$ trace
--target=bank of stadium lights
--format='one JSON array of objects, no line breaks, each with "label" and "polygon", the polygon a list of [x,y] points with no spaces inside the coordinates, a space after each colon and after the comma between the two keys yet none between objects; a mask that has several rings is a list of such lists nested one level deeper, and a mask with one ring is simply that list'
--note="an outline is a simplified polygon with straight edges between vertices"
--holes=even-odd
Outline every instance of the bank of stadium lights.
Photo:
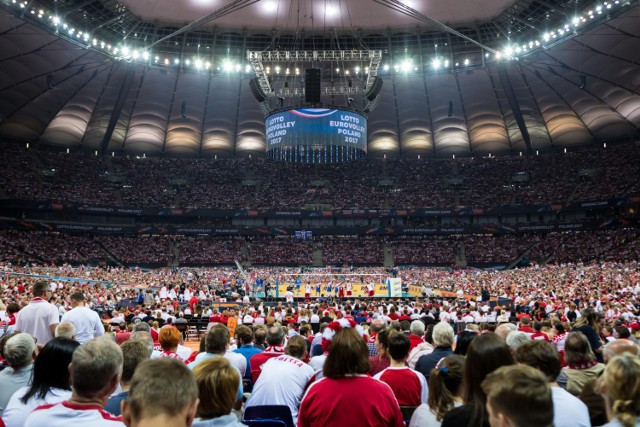
[{"label": "bank of stadium lights", "polygon": [[[42,20],[48,20],[57,35],[61,28],[70,38],[82,41],[95,49],[124,60],[148,63],[152,63],[159,66],[165,66],[180,65],[180,59],[172,56],[161,58],[151,52],[122,45],[118,46],[107,43],[91,36],[91,31],[83,31],[75,29],[54,13],[43,8],[29,8],[29,1],[10,0],[12,5],[21,10],[28,9],[30,15]],[[495,60],[517,60],[519,56],[529,53],[539,48],[543,48],[564,38],[576,34],[579,27],[594,19],[602,17],[611,11],[629,4],[618,0],[604,2],[580,15],[570,17],[567,23],[555,29],[545,32],[540,39],[531,40],[527,43],[508,46],[495,55]],[[251,65],[244,67],[239,63],[229,64],[224,62],[215,69],[227,72],[252,73]],[[209,63],[198,62],[195,58],[191,61],[183,61],[183,65],[197,69],[209,69],[213,66]],[[393,66],[395,72],[419,71],[419,67],[403,62]],[[442,59],[432,62],[432,69],[448,68],[448,62]],[[359,73],[359,69],[351,70],[343,69],[344,73]],[[384,64],[383,69],[386,73],[390,68],[389,64]],[[463,65],[469,66],[469,60],[465,58]],[[294,74],[299,75],[299,71],[297,68]],[[490,58],[489,53],[485,53],[486,58]],[[459,63],[455,62],[455,67],[459,67]],[[368,73],[367,68],[364,73]]]}]

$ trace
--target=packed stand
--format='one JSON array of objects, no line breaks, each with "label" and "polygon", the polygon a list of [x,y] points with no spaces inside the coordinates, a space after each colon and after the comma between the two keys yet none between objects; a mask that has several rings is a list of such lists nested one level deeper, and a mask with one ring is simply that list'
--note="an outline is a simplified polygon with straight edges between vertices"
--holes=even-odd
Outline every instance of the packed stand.
[{"label": "packed stand", "polygon": [[[230,269],[142,270],[4,265],[5,274],[0,283],[2,331],[0,385],[0,416],[7,426],[80,425],[92,424],[106,426],[170,425],[183,427],[221,425],[238,427],[263,418],[266,405],[285,405],[282,414],[268,413],[288,426],[380,425],[395,426],[509,425],[634,427],[640,422],[637,409],[640,405],[640,265],[635,261],[556,265],[504,271],[447,270],[412,267],[397,270],[396,275],[418,279],[425,289],[418,298],[311,300],[295,304],[269,303],[244,295],[246,276]],[[74,283],[49,281],[13,273],[45,274],[52,272],[80,279]],[[276,267],[250,272],[252,280],[273,275],[302,270]],[[193,319],[208,325],[193,336],[186,333]],[[217,306],[229,298],[216,292],[232,287],[234,305]],[[373,274],[381,269],[351,268],[333,272]],[[46,328],[34,328],[29,319],[46,314]],[[88,287],[86,280],[122,280]],[[455,296],[442,297],[437,291],[455,291]]]},{"label": "packed stand", "polygon": [[395,264],[401,265],[410,264],[437,264],[448,265],[455,264],[458,247],[458,243],[455,238],[447,236],[435,236],[419,238],[406,236],[403,238],[398,238],[393,242],[393,246],[395,257]]},{"label": "packed stand", "polygon": [[[120,205],[139,207],[164,207],[242,209],[298,209],[308,206],[328,205],[336,209],[453,207],[457,205],[475,207],[493,207],[526,204],[548,204],[619,197],[638,193],[640,170],[640,150],[637,143],[614,145],[604,148],[592,147],[566,153],[542,154],[538,156],[455,159],[368,159],[347,164],[329,165],[291,164],[264,158],[222,159],[162,159],[127,156],[107,157],[78,152],[66,153],[40,147],[27,149],[22,145],[6,142],[0,150],[7,161],[0,168],[0,183],[7,197],[32,200],[65,201],[93,204]],[[525,181],[514,180],[516,175],[527,176]]]},{"label": "packed stand", "polygon": [[247,257],[246,241],[244,237],[231,238],[189,237],[181,237],[176,239],[179,249],[179,257],[180,265],[206,265],[225,264],[232,265],[237,261],[244,261]]}]

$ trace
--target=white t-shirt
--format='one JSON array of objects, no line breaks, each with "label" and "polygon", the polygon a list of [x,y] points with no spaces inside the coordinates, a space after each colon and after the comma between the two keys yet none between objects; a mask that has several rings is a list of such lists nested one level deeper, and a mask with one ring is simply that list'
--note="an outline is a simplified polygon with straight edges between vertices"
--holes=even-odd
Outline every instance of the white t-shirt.
[{"label": "white t-shirt", "polygon": [[[410,422],[409,427],[441,427],[441,421],[437,421],[436,414],[432,412],[428,405],[425,403],[417,407],[412,416]],[[461,406],[461,403],[455,403],[453,407],[457,407]]]},{"label": "white t-shirt", "polygon": [[314,376],[314,369],[310,366],[299,360],[289,355],[282,355],[270,359],[262,365],[262,370],[260,376],[255,384],[250,399],[246,402],[246,407],[266,405],[287,405],[291,410],[294,424],[297,423],[298,408],[307,387],[313,380]]},{"label": "white t-shirt", "polygon": [[35,298],[17,314],[16,326],[15,330],[29,334],[36,338],[38,343],[45,344],[54,338],[50,330],[50,325],[57,325],[59,322],[59,315],[57,307],[45,300],[40,298]]},{"label": "white t-shirt", "polygon": [[323,378],[323,367],[327,356],[323,354],[324,355],[319,355],[311,358],[309,362],[309,364],[314,371],[316,380]]},{"label": "white t-shirt", "polygon": [[231,365],[237,368],[240,372],[242,377],[244,377],[246,373],[247,365],[247,361],[245,357],[241,354],[228,350],[223,357],[230,361]]},{"label": "white t-shirt", "polygon": [[76,340],[81,344],[82,344],[104,334],[104,328],[98,314],[94,311],[87,307],[76,307],[63,315],[61,321],[72,323],[76,329]]},{"label": "white t-shirt", "polygon": [[293,302],[294,298],[294,295],[292,291],[287,291],[285,294],[285,298],[287,303],[292,302]]},{"label": "white t-shirt", "polygon": [[24,427],[40,427],[44,426],[49,427],[84,427],[88,426],[95,427],[123,427],[125,426],[121,419],[101,409],[97,409],[94,407],[83,407],[72,405],[65,401],[54,405],[50,407],[46,406],[42,406],[38,409],[34,410],[27,418]]},{"label": "white t-shirt", "polygon": [[54,388],[47,393],[43,399],[33,395],[24,405],[21,400],[24,395],[28,391],[29,387],[22,387],[14,393],[2,415],[2,419],[7,427],[22,427],[27,417],[35,408],[44,404],[51,404],[61,402],[70,398],[72,393],[70,390],[66,390]]},{"label": "white t-shirt", "polygon": [[552,397],[554,408],[554,427],[589,427],[591,423],[587,406],[579,399],[561,387],[551,387]]}]

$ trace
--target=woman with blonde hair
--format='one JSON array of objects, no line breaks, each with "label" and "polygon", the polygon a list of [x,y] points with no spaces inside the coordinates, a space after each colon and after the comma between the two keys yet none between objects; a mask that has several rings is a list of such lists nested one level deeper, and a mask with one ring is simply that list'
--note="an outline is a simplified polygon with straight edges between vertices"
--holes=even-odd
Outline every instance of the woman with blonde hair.
[{"label": "woman with blonde hair", "polygon": [[231,412],[237,398],[240,381],[240,374],[225,357],[214,357],[199,363],[193,370],[199,390],[199,402],[196,414],[197,418],[193,422],[192,427],[238,427],[246,425],[239,422],[237,416]]},{"label": "woman with blonde hair", "polygon": [[598,381],[598,387],[600,392],[604,397],[607,415],[609,422],[602,427],[636,427],[640,426],[640,419],[637,414],[640,414],[640,358],[627,353],[620,356],[615,357],[608,362],[603,374]]}]

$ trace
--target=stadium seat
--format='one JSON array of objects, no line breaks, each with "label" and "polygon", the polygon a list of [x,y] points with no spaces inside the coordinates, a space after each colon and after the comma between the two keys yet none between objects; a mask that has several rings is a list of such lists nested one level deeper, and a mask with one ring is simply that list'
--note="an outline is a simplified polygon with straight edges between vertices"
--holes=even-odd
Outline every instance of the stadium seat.
[{"label": "stadium seat", "polygon": [[[290,408],[284,405],[264,405],[262,406],[254,406],[246,408],[244,413],[242,422],[248,425],[249,422],[254,421],[267,421],[280,422],[283,424],[273,424],[274,426],[295,427],[291,413]],[[264,423],[259,425],[264,426]]]}]

